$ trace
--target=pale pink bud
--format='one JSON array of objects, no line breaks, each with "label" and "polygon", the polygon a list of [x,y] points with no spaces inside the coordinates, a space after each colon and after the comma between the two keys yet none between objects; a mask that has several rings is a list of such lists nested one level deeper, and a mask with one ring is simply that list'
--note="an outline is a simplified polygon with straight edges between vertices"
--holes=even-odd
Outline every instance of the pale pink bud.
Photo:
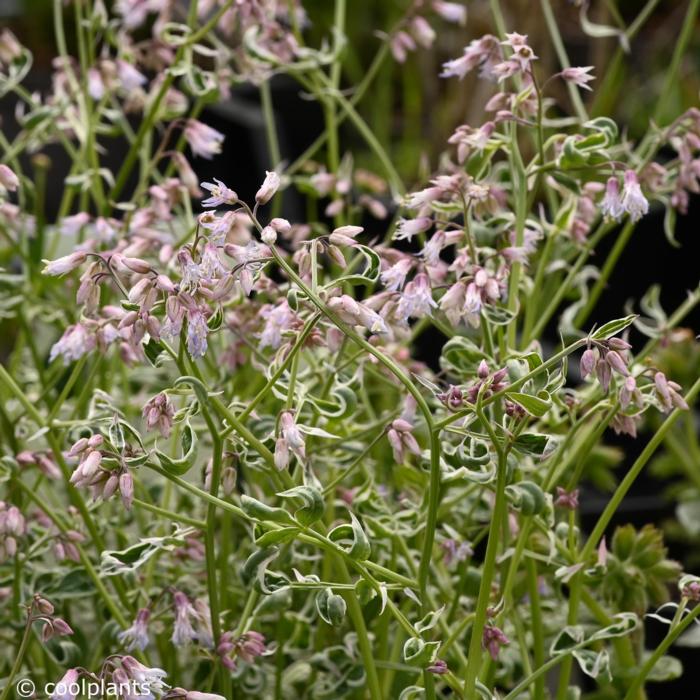
[{"label": "pale pink bud", "polygon": [[271,198],[275,195],[280,185],[280,179],[278,174],[273,171],[266,171],[266,177],[260,188],[257,192],[255,197],[256,201],[259,205],[263,205],[269,202]]},{"label": "pale pink bud", "polygon": [[0,187],[4,187],[7,191],[16,191],[20,184],[17,176],[6,164],[0,164]]},{"label": "pale pink bud", "polygon": [[75,251],[75,252],[52,261],[44,260],[45,266],[43,274],[54,276],[59,276],[67,273],[77,268],[86,260],[87,256],[85,252],[81,251]]}]

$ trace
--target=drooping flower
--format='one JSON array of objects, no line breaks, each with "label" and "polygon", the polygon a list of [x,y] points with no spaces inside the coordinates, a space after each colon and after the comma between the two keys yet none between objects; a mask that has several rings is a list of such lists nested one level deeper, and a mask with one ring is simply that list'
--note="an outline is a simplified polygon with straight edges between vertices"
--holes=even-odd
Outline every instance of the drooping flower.
[{"label": "drooping flower", "polygon": [[604,216],[608,217],[615,220],[619,220],[625,211],[621,200],[619,182],[615,176],[609,178],[606,185],[605,194],[601,204],[601,210]]},{"label": "drooping flower", "polygon": [[412,282],[408,283],[401,295],[397,310],[397,315],[406,322],[410,317],[419,318],[432,313],[432,309],[437,307],[437,303],[433,298],[429,279],[426,273],[419,273]]},{"label": "drooping flower", "polygon": [[146,78],[133,64],[118,58],[116,65],[120,83],[122,88],[128,92],[135,90],[147,82]]},{"label": "drooping flower", "polygon": [[231,632],[226,632],[222,634],[216,649],[218,655],[223,665],[232,670],[235,668],[235,662],[238,657],[247,663],[253,663],[256,658],[265,654],[267,650],[265,642],[265,638],[261,633],[250,630],[237,637]]},{"label": "drooping flower", "polygon": [[146,421],[147,429],[152,430],[157,427],[163,437],[166,438],[170,435],[174,413],[174,408],[168,396],[165,392],[161,392],[152,398],[144,405],[142,413]]},{"label": "drooping flower", "polygon": [[4,164],[0,164],[0,188],[3,188],[9,191],[16,191],[19,186],[19,179],[15,173],[10,168],[10,167]]},{"label": "drooping flower", "polygon": [[284,411],[280,414],[279,425],[279,432],[275,447],[274,459],[276,468],[281,470],[286,468],[289,464],[290,452],[296,455],[300,461],[305,459],[305,442],[301,433],[294,420],[293,412],[288,411]]},{"label": "drooping flower", "polygon": [[78,693],[76,692],[78,688],[77,683],[79,676],[79,671],[75,668],[70,668],[54,685],[54,689],[50,696],[50,700],[73,700],[77,697]]},{"label": "drooping flower", "polygon": [[117,637],[120,643],[125,644],[126,651],[132,651],[137,648],[142,651],[149,645],[148,624],[151,614],[149,608],[143,608],[138,611],[135,619],[132,625],[118,634]]},{"label": "drooping flower", "polygon": [[455,23],[463,26],[466,22],[467,18],[467,8],[460,3],[443,0],[433,0],[431,4],[433,11],[435,12],[446,21]]},{"label": "drooping flower", "polygon": [[498,658],[501,646],[509,645],[510,641],[506,636],[499,628],[493,625],[486,625],[483,630],[483,645],[488,651],[494,661]]},{"label": "drooping flower", "polygon": [[185,128],[184,133],[186,140],[194,155],[209,159],[221,152],[224,139],[224,134],[195,119],[189,119]]},{"label": "drooping flower", "polygon": [[636,222],[649,211],[649,203],[643,194],[640,187],[636,173],[632,170],[626,170],[624,177],[624,185],[621,197],[621,203],[623,208],[629,215],[631,220]]},{"label": "drooping flower", "polygon": [[394,458],[397,464],[403,464],[405,460],[406,450],[416,455],[421,455],[420,448],[413,434],[413,425],[402,417],[393,421],[387,433],[387,437],[392,448]]},{"label": "drooping flower", "polygon": [[206,353],[208,345],[207,338],[209,330],[206,319],[201,309],[195,308],[187,311],[187,347],[188,351],[193,358],[202,358]]},{"label": "drooping flower", "polygon": [[97,341],[95,335],[89,331],[81,322],[70,326],[66,329],[60,339],[52,346],[49,356],[50,363],[58,356],[63,356],[64,364],[68,365],[72,361],[76,361],[84,355],[94,349]]},{"label": "drooping flower", "polygon": [[171,640],[176,646],[186,646],[197,639],[197,634],[193,625],[197,618],[197,614],[194,608],[185,594],[180,591],[174,591],[173,598],[174,612],[175,616]]},{"label": "drooping flower", "polygon": [[413,265],[412,259],[406,257],[401,259],[393,265],[382,272],[380,276],[381,281],[389,291],[398,291],[403,287],[405,280]]}]

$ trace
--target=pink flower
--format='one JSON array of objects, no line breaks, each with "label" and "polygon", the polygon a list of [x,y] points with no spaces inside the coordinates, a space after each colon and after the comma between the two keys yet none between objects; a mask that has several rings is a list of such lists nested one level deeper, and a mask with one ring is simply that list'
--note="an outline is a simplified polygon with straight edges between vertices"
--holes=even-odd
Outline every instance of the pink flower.
[{"label": "pink flower", "polygon": [[420,217],[413,219],[400,218],[393,236],[393,240],[406,240],[411,241],[414,235],[427,231],[432,224],[432,219],[429,217]]},{"label": "pink flower", "polygon": [[95,348],[96,344],[96,339],[94,334],[88,331],[84,325],[78,323],[67,328],[60,339],[52,346],[49,357],[50,363],[59,355],[63,357],[64,364],[68,365],[70,361],[75,361],[79,359],[88,352]]},{"label": "pink flower", "polygon": [[55,683],[53,693],[48,697],[52,700],[75,700],[80,691],[77,682],[79,678],[79,670],[74,668],[68,670],[60,680]]},{"label": "pink flower", "polygon": [[446,21],[458,24],[463,26],[466,22],[467,16],[467,8],[462,4],[455,2],[450,2],[442,0],[433,0],[431,9]]},{"label": "pink flower", "polygon": [[644,196],[641,190],[636,174],[633,170],[626,170],[624,177],[624,185],[621,197],[621,204],[623,208],[629,215],[632,221],[637,221],[648,212],[649,206],[648,200]]},{"label": "pink flower", "polygon": [[292,412],[288,411],[284,411],[280,414],[279,425],[279,433],[276,443],[274,456],[275,466],[280,470],[285,469],[289,463],[290,452],[296,455],[301,462],[305,459],[305,441],[294,420]]},{"label": "pink flower", "polygon": [[430,48],[435,40],[436,36],[435,32],[427,20],[424,17],[420,16],[415,16],[411,22],[411,33],[419,44],[425,48]]},{"label": "pink flower", "polygon": [[393,265],[382,272],[380,276],[381,281],[389,291],[398,291],[403,287],[407,275],[413,266],[413,262],[410,258],[406,257],[401,259]]},{"label": "pink flower", "polygon": [[59,276],[72,271],[79,267],[87,258],[87,254],[83,251],[75,251],[75,252],[52,261],[44,260],[45,266],[42,272],[47,275],[54,276]]},{"label": "pink flower", "polygon": [[150,611],[146,608],[142,608],[138,612],[132,626],[119,633],[117,637],[120,643],[125,644],[126,651],[132,651],[137,648],[142,651],[149,645],[148,626],[148,622],[150,618]]},{"label": "pink flower", "polygon": [[221,153],[224,135],[216,130],[195,119],[189,119],[184,132],[185,137],[194,155],[209,159],[215,155]]},{"label": "pink flower", "polygon": [[210,197],[202,201],[202,206],[207,207],[216,207],[225,204],[235,204],[238,200],[238,196],[234,191],[230,189],[221,181],[214,177],[214,183],[202,182],[201,187],[211,193]]},{"label": "pink flower", "polygon": [[207,336],[209,331],[205,316],[198,307],[187,312],[187,346],[189,354],[194,358],[199,358],[205,355],[208,347]]},{"label": "pink flower", "polygon": [[173,630],[171,640],[176,646],[185,646],[197,639],[197,634],[192,623],[197,618],[196,611],[185,594],[179,591],[175,591],[173,595],[173,600],[175,615]]},{"label": "pink flower", "polygon": [[164,438],[169,437],[172,427],[172,422],[174,414],[174,408],[168,396],[165,392],[161,392],[146,403],[142,411],[143,416],[146,420],[148,430],[152,430],[157,427]]},{"label": "pink flower", "polygon": [[6,164],[0,164],[0,187],[10,191],[16,191],[20,184],[17,176]]},{"label": "pink flower", "polygon": [[131,64],[119,58],[116,63],[119,78],[122,88],[128,92],[135,90],[148,81],[145,76],[141,73]]},{"label": "pink flower", "polygon": [[85,212],[80,212],[74,215],[65,217],[61,222],[60,231],[62,235],[71,236],[76,236],[82,228],[88,224],[90,220],[90,215]]},{"label": "pink flower", "polygon": [[557,497],[554,503],[554,506],[571,510],[576,510],[579,505],[579,489],[575,489],[568,493],[563,487],[557,487]]},{"label": "pink flower", "polygon": [[481,76],[489,78],[494,77],[493,68],[502,58],[502,52],[497,38],[492,35],[485,35],[479,39],[473,41],[464,50],[463,56],[443,64],[443,71],[439,77],[457,77],[462,80],[466,75],[477,67],[481,67]]},{"label": "pink flower", "polygon": [[390,428],[387,433],[387,437],[392,448],[394,458],[397,464],[403,464],[405,460],[406,449],[419,457],[421,453],[420,447],[412,433],[413,427],[407,420],[400,418],[393,421]]},{"label": "pink flower", "polygon": [[607,182],[606,186],[605,195],[601,203],[601,208],[603,215],[618,221],[624,212],[624,208],[620,197],[619,188],[619,180],[615,177],[610,177]]},{"label": "pink flower", "polygon": [[432,292],[428,276],[424,273],[419,273],[414,280],[406,285],[405,289],[401,295],[397,310],[397,315],[402,319],[407,321],[409,317],[419,318],[432,313],[432,309],[437,307],[437,303],[432,297]]},{"label": "pink flower", "polygon": [[511,642],[500,629],[491,625],[484,626],[483,635],[483,646],[487,649],[493,660],[497,660],[501,646],[507,645]]},{"label": "pink flower", "polygon": [[567,68],[558,74],[561,78],[568,82],[572,83],[584,89],[593,90],[587,83],[595,79],[595,76],[589,74],[594,67],[592,66],[587,66],[585,67],[573,67]]}]

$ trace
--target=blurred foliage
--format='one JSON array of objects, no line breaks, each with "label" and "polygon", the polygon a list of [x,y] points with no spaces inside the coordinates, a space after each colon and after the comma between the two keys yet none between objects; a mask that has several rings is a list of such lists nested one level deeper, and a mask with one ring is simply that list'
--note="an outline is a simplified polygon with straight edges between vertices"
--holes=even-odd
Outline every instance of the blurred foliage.
[{"label": "blurred foliage", "polygon": [[[480,124],[486,119],[482,108],[492,87],[472,74],[461,81],[448,81],[438,78],[442,63],[459,55],[466,44],[483,34],[496,31],[492,21],[489,0],[462,0],[469,11],[466,26],[450,25],[436,18],[437,39],[433,48],[409,53],[405,68],[393,60],[386,60],[359,108],[381,143],[392,144],[391,155],[400,172],[411,176],[428,174],[457,123]],[[594,91],[585,95],[591,116],[608,115],[627,128],[633,139],[644,134],[657,109],[654,96],[661,93],[664,72],[681,27],[688,2],[675,0],[591,0],[586,18],[592,26],[632,32],[631,51],[626,53],[618,36],[591,37],[582,26],[580,2],[553,0],[552,4],[572,65],[594,65]],[[427,0],[352,0],[345,30],[349,38],[344,57],[345,84],[358,84],[381,45],[384,32],[397,24],[408,9],[416,4],[428,5]],[[54,55],[51,12],[52,0],[15,0],[19,11],[13,16],[4,18],[34,53],[36,66],[47,66]],[[538,0],[501,0],[506,29],[528,35],[546,74],[558,71],[557,57]],[[661,124],[699,102],[700,86],[700,26],[693,34],[680,75],[656,115]],[[322,29],[333,25],[334,3],[329,0],[304,0],[310,22],[306,38],[315,46],[330,38]],[[564,82],[547,87],[564,104],[568,104]],[[642,12],[646,21],[634,23]]]}]

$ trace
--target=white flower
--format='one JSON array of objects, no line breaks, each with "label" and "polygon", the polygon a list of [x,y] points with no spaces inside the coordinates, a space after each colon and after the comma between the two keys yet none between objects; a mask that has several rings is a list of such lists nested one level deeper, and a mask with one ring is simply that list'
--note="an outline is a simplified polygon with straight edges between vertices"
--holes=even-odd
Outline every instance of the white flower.
[{"label": "white flower", "polygon": [[601,203],[601,209],[604,216],[617,220],[623,215],[624,209],[619,192],[619,183],[617,177],[610,177],[607,182],[604,198]]},{"label": "white flower", "polygon": [[632,221],[637,221],[648,212],[649,206],[648,200],[644,196],[642,192],[636,175],[633,170],[626,170],[624,178],[624,185],[621,198],[622,207],[629,215]]}]

